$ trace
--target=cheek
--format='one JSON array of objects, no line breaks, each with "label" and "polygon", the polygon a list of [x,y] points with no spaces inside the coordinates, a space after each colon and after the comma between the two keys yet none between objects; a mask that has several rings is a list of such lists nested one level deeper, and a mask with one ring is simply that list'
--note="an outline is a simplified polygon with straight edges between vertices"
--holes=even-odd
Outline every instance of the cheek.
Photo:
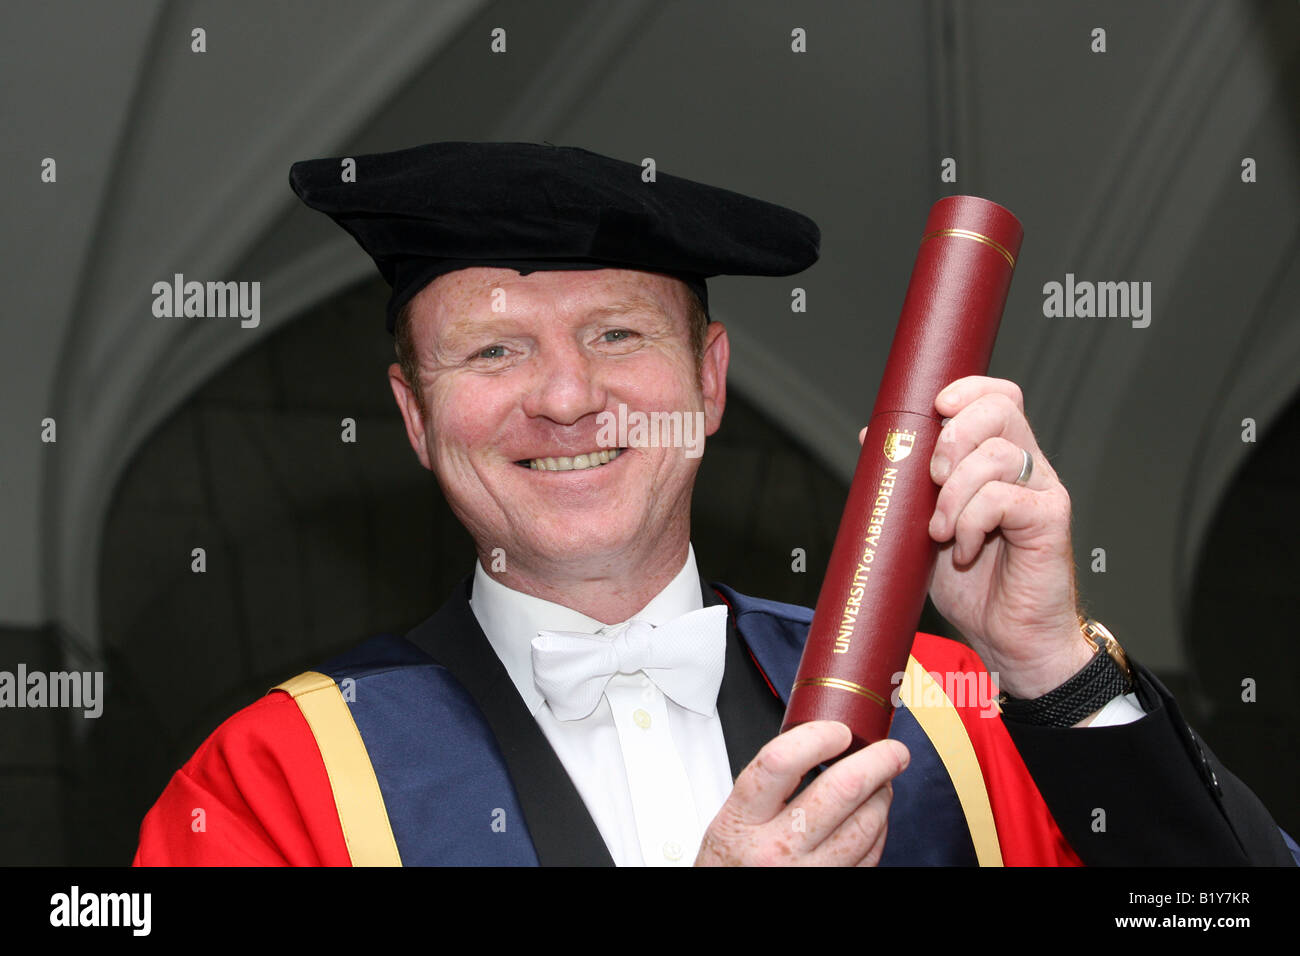
[{"label": "cheek", "polygon": [[434,390],[431,396],[432,406],[436,411],[430,418],[431,427],[425,437],[429,447],[437,456],[463,454],[469,450],[489,444],[497,429],[500,412],[490,390],[448,387]]},{"label": "cheek", "polygon": [[693,364],[689,361],[682,362],[677,356],[649,356],[644,363],[630,364],[621,370],[607,383],[620,400],[645,409],[669,411],[702,408],[702,400]]}]

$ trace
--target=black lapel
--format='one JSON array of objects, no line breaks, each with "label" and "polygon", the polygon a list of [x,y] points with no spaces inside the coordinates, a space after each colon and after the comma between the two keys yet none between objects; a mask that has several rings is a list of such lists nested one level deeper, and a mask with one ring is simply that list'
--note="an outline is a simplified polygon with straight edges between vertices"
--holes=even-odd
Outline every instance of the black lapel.
[{"label": "black lapel", "polygon": [[[779,733],[785,707],[768,685],[737,628],[734,615],[729,611],[727,621],[727,640],[724,673],[717,704],[733,781],[763,746]],[[701,580],[705,607],[723,603],[712,587]]]},{"label": "black lapel", "polygon": [[491,728],[504,757],[541,865],[546,866],[613,866],[613,860],[578,791],[484,635],[468,602],[473,577],[468,577],[455,590],[450,600],[431,618],[409,633],[406,638],[449,670],[475,700]]}]

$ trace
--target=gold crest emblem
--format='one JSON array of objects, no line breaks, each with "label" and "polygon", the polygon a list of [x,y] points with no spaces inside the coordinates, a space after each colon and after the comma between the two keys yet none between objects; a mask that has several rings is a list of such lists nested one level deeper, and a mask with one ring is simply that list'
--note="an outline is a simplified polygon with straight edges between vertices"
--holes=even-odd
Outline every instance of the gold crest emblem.
[{"label": "gold crest emblem", "polygon": [[892,462],[898,462],[908,457],[913,447],[916,437],[916,431],[892,430],[886,434],[883,451],[886,458]]}]

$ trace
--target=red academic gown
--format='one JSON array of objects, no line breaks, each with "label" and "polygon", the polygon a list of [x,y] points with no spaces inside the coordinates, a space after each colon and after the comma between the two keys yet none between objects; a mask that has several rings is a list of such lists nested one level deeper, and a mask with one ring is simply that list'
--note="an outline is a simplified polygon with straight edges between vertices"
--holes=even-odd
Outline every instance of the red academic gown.
[{"label": "red academic gown", "polygon": [[[439,613],[406,636],[363,645],[332,678],[355,677],[357,693],[351,712],[379,775],[384,807],[405,863],[610,863],[608,853],[566,775],[482,634],[468,605],[468,578]],[[1219,779],[1192,766],[1171,727],[1184,725],[1141,670],[1148,717],[1129,727],[1085,730],[1011,728],[999,717],[990,719],[980,701],[956,702],[965,753],[974,755],[996,832],[994,858],[1007,865],[1065,865],[1167,861],[1290,862],[1278,831],[1258,801],[1218,765],[1231,799],[1213,799]],[[352,860],[324,760],[310,725],[293,697],[277,689],[223,722],[174,776],[142,824],[135,865],[350,865]],[[706,604],[728,603],[728,659],[718,703],[734,777],[778,729],[812,611],[755,599],[719,586],[704,589]],[[931,740],[908,708],[898,709],[890,732],[913,752],[910,767],[895,781],[885,862],[974,862],[970,807],[960,806],[951,781],[953,747]],[[926,671],[983,673],[983,665],[969,647],[932,635],[918,634],[912,655]],[[509,852],[502,837],[474,836],[464,823],[486,808],[506,805],[527,822],[524,834],[513,828]],[[1099,799],[1117,815],[1114,836],[1090,839],[1091,810]],[[1123,751],[1133,766],[1166,761],[1153,775],[1115,773],[1115,751]],[[394,699],[392,676],[419,671],[443,683],[409,685]],[[455,698],[450,708],[422,717],[417,710],[431,698]],[[372,719],[364,709],[378,700],[390,709]],[[422,846],[442,833],[452,844]],[[477,804],[464,797],[478,785]],[[442,732],[411,731],[408,723]],[[496,782],[483,798],[482,781]],[[1064,829],[1052,812],[1066,813]],[[409,748],[439,746],[437,753]]]}]

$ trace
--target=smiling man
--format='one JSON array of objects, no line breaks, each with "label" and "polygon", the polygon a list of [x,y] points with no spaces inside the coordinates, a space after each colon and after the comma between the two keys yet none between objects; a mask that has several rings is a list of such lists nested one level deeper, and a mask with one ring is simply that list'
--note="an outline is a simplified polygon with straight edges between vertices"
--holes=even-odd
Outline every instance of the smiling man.
[{"label": "smiling man", "polygon": [[908,680],[999,676],[1005,710],[928,691],[897,709],[890,736],[815,773],[849,745],[846,726],[816,721],[776,736],[812,612],[747,596],[699,577],[688,518],[699,457],[668,441],[612,444],[601,424],[612,414],[701,416],[707,436],[722,423],[730,352],[726,329],[708,319],[706,278],[717,274],[790,275],[816,261],[820,233],[808,218],[764,202],[579,150],[528,144],[444,143],[356,159],[356,182],[343,181],[338,159],[295,164],[292,188],[356,237],[394,289],[387,313],[399,356],[388,375],[413,449],[475,541],[478,562],[438,613],[403,637],[380,637],[283,684],[224,723],[175,776],[143,824],[136,863],[379,864],[1010,864],[1291,862],[1284,838],[1253,794],[1224,769],[1185,724],[1167,690],[1077,614],[1068,495],[1034,439],[1015,383],[983,377],[955,381],[936,398],[935,415],[949,419],[930,468],[942,490],[929,532],[941,546],[931,596],[972,647],[918,633]]},{"label": "smiling man", "polygon": [[503,566],[496,580],[512,589],[564,604],[601,621],[627,621],[679,573],[688,547],[691,494],[700,459],[687,456],[682,447],[601,447],[602,415],[622,405],[636,411],[704,412],[707,435],[718,430],[725,398],[727,341],[721,324],[709,325],[698,348],[691,343],[702,317],[686,284],[667,275],[624,269],[519,272],[475,266],[436,278],[405,310],[417,370],[410,385],[400,363],[389,370],[393,390],[421,464],[435,473],[451,508],[477,542],[481,567]]}]

